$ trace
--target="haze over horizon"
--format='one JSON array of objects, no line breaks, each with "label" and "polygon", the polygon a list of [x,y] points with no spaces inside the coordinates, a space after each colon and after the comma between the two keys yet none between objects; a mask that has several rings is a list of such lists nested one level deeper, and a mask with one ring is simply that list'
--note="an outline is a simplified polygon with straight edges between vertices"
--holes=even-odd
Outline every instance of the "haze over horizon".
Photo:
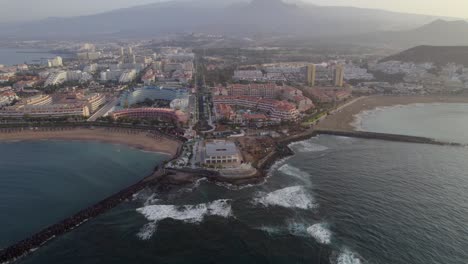
[{"label": "haze over horizon", "polygon": [[[18,22],[42,19],[49,17],[67,17],[94,14],[113,10],[123,8],[146,4],[170,1],[175,0],[102,0],[98,1],[88,0],[82,0],[78,1],[70,0],[43,0],[39,1],[33,0],[0,0],[0,4],[3,8],[0,11],[0,22]],[[406,1],[400,0],[396,1],[370,0],[300,0],[303,2],[327,6],[335,5],[338,6],[349,6],[365,8],[381,9],[390,11],[441,16],[464,18],[468,17],[468,14],[464,11],[468,10],[468,2],[464,0],[416,0]],[[25,12],[24,6],[28,6],[28,12]],[[242,2],[248,0],[238,0]]]}]

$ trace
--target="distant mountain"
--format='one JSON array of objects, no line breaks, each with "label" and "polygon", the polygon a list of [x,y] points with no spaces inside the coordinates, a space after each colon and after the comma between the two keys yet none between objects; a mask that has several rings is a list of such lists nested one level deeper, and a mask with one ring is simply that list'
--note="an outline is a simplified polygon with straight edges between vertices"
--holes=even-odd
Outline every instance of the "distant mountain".
[{"label": "distant mountain", "polygon": [[382,62],[394,60],[398,61],[419,63],[432,62],[438,65],[445,65],[448,63],[455,63],[463,65],[468,67],[468,46],[418,46],[413,48],[406,50],[402,52],[388,57],[382,60]]},{"label": "distant mountain", "polygon": [[232,0],[176,0],[172,1],[122,9],[95,15],[66,18],[52,18],[36,22],[0,27],[0,36],[22,38],[80,38],[133,37],[150,37],[160,34],[197,32],[247,36],[260,35],[309,36],[315,38],[327,36],[347,36],[387,30],[400,30],[414,28],[430,22],[437,18],[432,16],[405,14],[378,10],[347,7],[324,7],[307,4],[294,0],[288,0],[286,4],[280,0]]},{"label": "distant mountain", "polygon": [[402,31],[390,31],[366,34],[361,36],[356,37],[350,41],[368,45],[381,45],[402,48],[408,48],[421,45],[448,46],[459,46],[468,45],[468,22],[462,20],[454,21],[447,21],[439,19],[430,23],[412,30]]}]

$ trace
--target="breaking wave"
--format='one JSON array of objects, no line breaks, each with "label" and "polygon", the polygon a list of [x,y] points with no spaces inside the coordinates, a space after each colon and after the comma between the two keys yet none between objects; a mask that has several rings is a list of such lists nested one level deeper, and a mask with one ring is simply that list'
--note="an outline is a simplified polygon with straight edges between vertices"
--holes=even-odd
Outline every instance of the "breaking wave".
[{"label": "breaking wave", "polygon": [[280,172],[290,176],[292,176],[296,178],[309,185],[310,185],[310,176],[308,173],[297,168],[288,164],[282,165],[279,169]]},{"label": "breaking wave", "polygon": [[308,177],[309,175],[309,174],[299,169],[288,164],[286,164],[279,168],[279,171],[285,174],[287,174],[291,176],[303,178],[301,177]]},{"label": "breaking wave", "polygon": [[302,186],[292,186],[269,193],[261,197],[255,199],[254,202],[261,204],[265,206],[279,206],[288,208],[311,209],[316,208],[317,206],[312,197],[308,193],[306,189]]},{"label": "breaking wave", "polygon": [[353,252],[348,249],[344,249],[338,256],[337,261],[336,259],[336,264],[359,264],[363,263],[360,257],[360,256]]},{"label": "breaking wave", "polygon": [[302,141],[298,142],[292,143],[288,146],[293,147],[295,151],[302,152],[319,152],[324,151],[328,149],[328,147],[310,142],[311,141]]},{"label": "breaking wave", "polygon": [[164,219],[173,219],[183,221],[189,223],[198,223],[202,222],[205,216],[218,216],[227,218],[232,216],[232,208],[229,200],[217,200],[212,202],[203,204],[193,205],[184,205],[180,206],[172,205],[153,205],[147,206],[137,209],[137,211],[146,217],[151,222],[143,227],[137,235],[139,237],[145,240],[150,238],[156,231],[158,222]]},{"label": "breaking wave", "polygon": [[319,242],[319,243],[329,245],[331,242],[332,233],[324,223],[319,223],[313,225],[308,228],[307,227],[307,232]]}]

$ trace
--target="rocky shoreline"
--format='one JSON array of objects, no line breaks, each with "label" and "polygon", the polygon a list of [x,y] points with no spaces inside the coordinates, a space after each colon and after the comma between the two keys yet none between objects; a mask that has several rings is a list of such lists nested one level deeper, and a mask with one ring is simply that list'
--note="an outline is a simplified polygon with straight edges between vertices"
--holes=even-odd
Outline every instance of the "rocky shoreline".
[{"label": "rocky shoreline", "polygon": [[[163,165],[156,167],[153,173],[135,184],[126,188],[111,196],[79,212],[74,215],[46,228],[30,237],[0,251],[0,263],[9,263],[18,259],[30,253],[40,247],[54,238],[64,234],[78,227],[89,220],[98,216],[117,206],[123,202],[129,199],[136,193],[148,187],[157,185],[162,186],[179,185],[192,184],[197,181],[204,178],[212,182],[225,183],[234,185],[257,184],[263,182],[268,173],[269,169],[279,160],[294,155],[294,152],[290,149],[288,145],[294,142],[305,140],[317,135],[314,130],[310,129],[305,132],[277,141],[275,150],[264,158],[257,167],[257,173],[251,176],[235,178],[223,177],[220,172],[202,169],[165,169]],[[183,148],[179,147],[176,154],[167,163],[178,158],[181,154]]]},{"label": "rocky shoreline", "polygon": [[[157,165],[151,174],[138,182],[91,206],[65,219],[42,230],[29,237],[10,246],[0,250],[0,263],[10,263],[34,251],[53,239],[57,237],[73,230],[89,220],[94,218],[114,208],[123,202],[133,197],[133,195],[146,188],[159,183],[166,173],[163,165]],[[176,149],[176,153],[171,160],[165,162],[166,163],[176,159],[181,154],[182,150],[181,145]]]},{"label": "rocky shoreline", "polygon": [[48,242],[54,238],[64,234],[76,228],[89,220],[98,216],[119,205],[124,201],[129,199],[136,193],[142,190],[153,183],[162,175],[163,169],[157,166],[152,174],[135,184],[126,188],[111,196],[79,212],[74,215],[44,229],[28,238],[18,242],[13,245],[1,250],[0,251],[0,263],[9,263],[18,259],[24,256]]}]

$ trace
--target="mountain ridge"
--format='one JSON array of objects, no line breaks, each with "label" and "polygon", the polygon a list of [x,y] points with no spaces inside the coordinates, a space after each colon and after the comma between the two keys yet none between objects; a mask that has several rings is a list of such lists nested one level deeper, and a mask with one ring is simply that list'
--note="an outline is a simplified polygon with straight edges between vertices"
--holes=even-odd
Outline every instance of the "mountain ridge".
[{"label": "mountain ridge", "polygon": [[468,67],[468,46],[437,46],[421,45],[401,52],[397,54],[384,58],[381,62],[392,61],[397,61],[418,63],[422,63],[431,62],[441,66],[445,65],[449,63],[454,63],[463,65]]},{"label": "mountain ridge", "polygon": [[307,4],[293,3],[285,3],[280,0],[255,0],[249,3],[237,0],[222,1],[213,6],[213,0],[189,1],[183,1],[179,0],[120,9],[93,15],[82,16],[67,18],[56,18],[6,27],[0,30],[0,36],[27,38],[101,37],[112,36],[124,37],[129,35],[141,37],[160,34],[197,32],[248,36],[258,34],[308,35],[316,37],[360,34],[391,29],[405,29],[422,25],[437,18],[432,16],[405,14],[380,10],[345,7],[327,7]]}]

